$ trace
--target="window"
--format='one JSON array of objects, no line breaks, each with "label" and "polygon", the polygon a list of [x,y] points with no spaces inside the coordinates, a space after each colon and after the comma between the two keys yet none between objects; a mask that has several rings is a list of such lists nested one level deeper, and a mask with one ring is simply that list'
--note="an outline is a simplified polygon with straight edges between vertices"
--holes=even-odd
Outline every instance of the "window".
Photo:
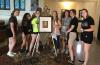
[{"label": "window", "polygon": [[0,0],[0,10],[10,10],[10,0]]},{"label": "window", "polygon": [[25,0],[14,0],[14,7],[15,9],[19,9],[24,11],[25,9]]}]

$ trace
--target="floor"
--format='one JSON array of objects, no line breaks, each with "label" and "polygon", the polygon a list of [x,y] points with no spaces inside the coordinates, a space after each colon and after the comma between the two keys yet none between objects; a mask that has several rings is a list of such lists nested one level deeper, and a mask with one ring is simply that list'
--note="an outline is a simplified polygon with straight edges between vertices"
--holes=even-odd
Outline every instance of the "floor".
[{"label": "floor", "polygon": [[[6,55],[7,47],[6,45],[4,48],[0,48],[0,55],[1,53],[0,58],[0,65],[71,65],[67,63],[69,62],[67,62],[68,60],[68,56],[64,54],[59,54],[57,58],[52,57],[50,53],[49,54],[48,50],[44,49],[42,50],[41,54],[36,54],[35,52],[34,56],[26,56],[26,54],[20,54],[18,51],[19,47],[16,47],[15,52],[16,50],[18,54],[14,57],[13,58],[9,57]],[[94,41],[92,45],[91,46],[90,54],[89,57],[90,55],[88,65],[100,65],[100,41]],[[76,59],[75,65],[81,65],[83,64],[79,63]]]}]

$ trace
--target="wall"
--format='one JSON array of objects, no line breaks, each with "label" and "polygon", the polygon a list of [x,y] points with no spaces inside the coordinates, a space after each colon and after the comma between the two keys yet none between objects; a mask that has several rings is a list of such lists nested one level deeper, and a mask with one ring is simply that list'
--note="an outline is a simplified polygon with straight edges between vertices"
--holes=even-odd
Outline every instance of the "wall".
[{"label": "wall", "polygon": [[[9,10],[0,10],[0,20],[5,20],[6,24],[7,23],[12,11],[13,11],[14,7],[14,0],[10,0],[10,5],[11,9]],[[31,11],[31,0],[26,0],[26,4],[25,7],[26,5],[26,10],[24,11],[20,11],[20,15],[18,16],[19,24],[20,24],[22,17],[26,11],[27,12],[28,12],[32,14],[34,11]],[[44,5],[44,3],[43,5],[44,1],[45,0],[39,0],[39,5],[42,9]]]},{"label": "wall", "polygon": [[[45,0],[45,4],[49,6],[48,7],[52,10],[57,10],[59,12],[59,16],[61,13],[61,9],[66,9],[64,8],[68,9],[72,9],[73,8],[77,10],[77,13],[79,13],[79,10],[84,8],[88,9],[90,15],[94,18],[95,22],[95,30],[94,34],[95,38],[97,37],[98,23],[98,15],[97,10],[98,12],[100,11],[100,7],[99,9],[98,6],[99,8],[100,1],[98,0],[99,1],[98,3],[97,0],[80,0],[82,1],[78,0],[74,0],[68,1],[70,0],[66,1],[69,2],[73,3],[69,6],[68,4],[69,7],[65,6],[67,7],[64,7],[63,2],[67,2],[64,0],[55,0],[57,1],[51,0]],[[99,10],[99,11],[96,9],[98,8]],[[56,5],[55,6],[55,4],[56,4]],[[78,17],[78,14],[77,15]]]}]

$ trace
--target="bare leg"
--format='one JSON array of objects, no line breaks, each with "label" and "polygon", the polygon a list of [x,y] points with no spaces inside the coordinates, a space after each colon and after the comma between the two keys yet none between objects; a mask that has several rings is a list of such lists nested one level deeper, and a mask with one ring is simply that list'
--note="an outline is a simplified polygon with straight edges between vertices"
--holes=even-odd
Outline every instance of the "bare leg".
[{"label": "bare leg", "polygon": [[76,33],[72,32],[70,32],[69,37],[68,44],[69,52],[71,59],[71,61],[74,61],[74,56],[73,47],[76,37]]},{"label": "bare leg", "polygon": [[28,42],[29,44],[29,39],[30,35],[27,35],[26,38],[26,50],[28,50],[28,45],[29,47]]},{"label": "bare leg", "polygon": [[10,37],[9,40],[9,51],[12,52],[14,47],[16,43],[16,38],[12,37]]},{"label": "bare leg", "polygon": [[9,41],[9,52],[13,51],[12,50],[11,48],[12,42],[12,38],[10,36]]},{"label": "bare leg", "polygon": [[62,39],[62,45],[61,43],[62,47],[62,52],[61,50],[62,54],[65,50],[65,44],[64,37],[60,38]]},{"label": "bare leg", "polygon": [[25,45],[26,41],[26,37],[24,33],[22,33],[22,43],[21,48],[22,50]]},{"label": "bare leg", "polygon": [[84,57],[85,55],[84,61],[84,65],[87,65],[88,60],[89,56],[89,52],[91,44],[85,43],[84,44]]},{"label": "bare leg", "polygon": [[73,44],[72,43],[68,43],[69,53],[72,61],[74,61],[74,57],[73,59],[74,56],[73,51]]},{"label": "bare leg", "polygon": [[29,49],[28,55],[30,55],[31,52],[36,39],[37,35],[36,34],[32,34],[32,38]]},{"label": "bare leg", "polygon": [[37,40],[36,52],[39,53],[41,52],[38,51],[39,45],[40,35],[38,35]]}]

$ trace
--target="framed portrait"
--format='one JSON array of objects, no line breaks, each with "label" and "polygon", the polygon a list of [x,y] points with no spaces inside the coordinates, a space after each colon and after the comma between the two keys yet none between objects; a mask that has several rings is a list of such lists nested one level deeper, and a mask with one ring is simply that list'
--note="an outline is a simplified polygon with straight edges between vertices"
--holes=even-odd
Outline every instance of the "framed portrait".
[{"label": "framed portrait", "polygon": [[38,31],[43,32],[51,32],[52,30],[52,24],[51,19],[53,18],[49,17],[40,17],[40,21],[39,28],[40,30]]},{"label": "framed portrait", "polygon": [[39,6],[39,0],[31,0],[31,11],[35,11]]}]

